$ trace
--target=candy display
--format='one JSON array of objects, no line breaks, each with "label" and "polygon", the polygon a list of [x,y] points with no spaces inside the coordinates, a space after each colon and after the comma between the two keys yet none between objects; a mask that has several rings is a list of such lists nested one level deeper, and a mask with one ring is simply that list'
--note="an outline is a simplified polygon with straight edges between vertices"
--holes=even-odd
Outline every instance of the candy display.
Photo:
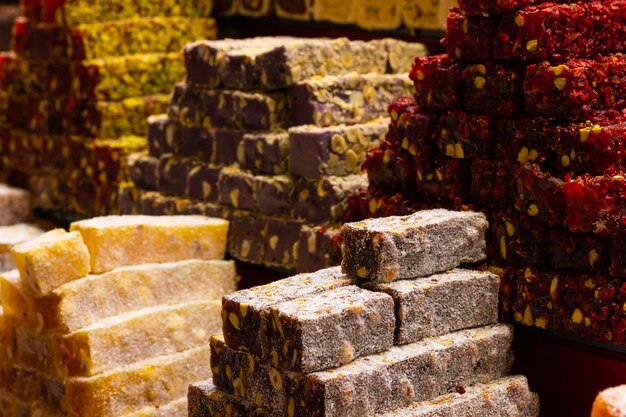
[{"label": "candy display", "polygon": [[[407,75],[410,64],[408,56],[425,54],[425,45],[391,39],[353,41],[343,38],[258,37],[249,39],[204,40],[190,43],[184,49],[187,80],[174,86],[166,114],[151,116],[148,121],[148,153],[140,152],[127,159],[130,183],[124,187],[118,198],[124,213],[175,214],[202,214],[225,217],[233,222],[228,245],[230,255],[239,260],[285,270],[311,271],[338,264],[339,252],[337,233],[326,234],[325,230],[337,230],[348,208],[348,197],[367,184],[368,180],[362,173],[361,165],[369,148],[383,142],[389,121],[384,115],[387,101],[396,94],[408,94],[413,87]],[[309,230],[323,227],[319,242],[309,243]]]},{"label": "candy display", "polygon": [[[223,333],[210,337],[212,380],[191,385],[188,393],[190,416],[208,416],[225,411],[232,415],[341,416],[374,415],[413,415],[423,411],[425,416],[440,404],[436,399],[443,395],[441,404],[461,410],[475,408],[480,401],[476,392],[484,392],[488,382],[503,405],[516,400],[521,415],[538,416],[537,397],[529,391],[524,377],[505,378],[511,367],[512,327],[497,323],[499,277],[490,273],[455,270],[422,278],[412,277],[391,283],[376,283],[334,267],[292,277],[267,285],[239,291],[223,297]],[[372,255],[361,247],[347,247],[344,243],[343,252],[351,251],[354,259]],[[408,229],[421,227],[414,215],[400,219]],[[484,246],[484,227],[471,238],[476,246]],[[380,237],[373,234],[365,238],[367,247],[376,245]],[[405,257],[398,262],[407,270],[413,260]],[[465,392],[467,386],[467,403],[453,392]],[[434,251],[423,252],[424,259],[436,256]],[[481,298],[480,308],[475,307],[477,297]],[[470,254],[472,249],[465,246],[464,251]],[[507,395],[500,391],[506,386]]]},{"label": "candy display", "polygon": [[[128,177],[126,159],[129,155],[146,149],[147,116],[166,113],[172,85],[185,78],[185,65],[181,50],[188,42],[216,37],[216,22],[211,17],[212,1],[170,1],[152,6],[148,2],[118,3],[96,2],[88,5],[75,1],[23,0],[21,10],[23,15],[14,24],[12,51],[0,56],[0,92],[6,107],[1,116],[4,131],[1,137],[3,176],[11,183],[34,191],[34,207],[56,215],[94,216],[119,213],[118,188]],[[23,150],[29,155],[24,164],[19,163]],[[62,158],[52,157],[57,151]]]},{"label": "candy display", "polygon": [[[215,259],[225,254],[227,221],[202,217],[126,217],[112,216],[73,223],[70,228],[80,230],[69,232],[57,230],[12,248],[17,269],[0,275],[2,310],[2,356],[0,389],[15,397],[5,400],[17,408],[23,402],[46,411],[45,415],[102,416],[153,413],[163,405],[164,410],[180,410],[186,407],[185,395],[189,383],[207,378],[211,372],[204,364],[210,361],[209,336],[220,329],[221,297],[236,288],[237,276],[233,262]],[[160,249],[164,233],[168,236],[168,256]],[[151,255],[132,255],[138,249]],[[201,238],[194,237],[195,229],[201,233]],[[106,260],[113,254],[115,262]]]}]

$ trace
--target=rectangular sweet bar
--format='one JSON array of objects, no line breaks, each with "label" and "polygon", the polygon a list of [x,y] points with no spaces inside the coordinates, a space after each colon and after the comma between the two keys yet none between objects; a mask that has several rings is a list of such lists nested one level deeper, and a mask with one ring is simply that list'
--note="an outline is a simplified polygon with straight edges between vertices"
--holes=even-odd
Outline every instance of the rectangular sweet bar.
[{"label": "rectangular sweet bar", "polygon": [[368,30],[394,30],[398,28],[402,25],[402,19],[400,2],[396,0],[386,2],[382,2],[375,0],[362,0],[356,8],[354,13],[356,26]]},{"label": "rectangular sweet bar", "polygon": [[244,130],[238,130],[218,128],[216,129],[200,127],[193,127],[183,126],[181,130],[181,138],[180,155],[184,157],[195,158],[204,162],[227,166],[237,163],[241,158],[239,151],[245,135]]},{"label": "rectangular sweet bar", "polygon": [[31,194],[26,190],[12,187],[4,184],[0,184],[0,226],[10,225],[22,222],[28,219],[32,213],[31,202]]},{"label": "rectangular sweet bar", "polygon": [[260,213],[271,216],[290,215],[293,210],[296,185],[294,181],[291,177],[284,175],[278,175],[274,176],[254,176],[255,188],[255,197],[256,207]]},{"label": "rectangular sweet bar", "polygon": [[286,93],[282,92],[267,94],[226,90],[202,90],[186,84],[182,83],[175,86],[168,113],[171,119],[178,121],[184,125],[192,127],[208,126],[238,129],[273,130],[284,126],[287,121],[288,106]]},{"label": "rectangular sweet bar", "polygon": [[363,175],[351,175],[343,177],[335,177],[337,176],[323,177],[318,180],[312,180],[304,178],[297,179],[296,190],[297,200],[295,204],[294,213],[296,218],[304,220],[310,223],[321,225],[334,224],[342,220],[347,208],[347,199],[351,194],[355,193],[361,188],[367,187],[367,177]]},{"label": "rectangular sweet bar", "polygon": [[158,178],[159,159],[154,157],[141,154],[136,154],[129,157],[129,175],[132,182],[142,189],[149,190],[157,190]]},{"label": "rectangular sweet bar", "polygon": [[[465,110],[474,113],[484,113],[507,116],[519,113],[524,107],[522,96],[522,82],[528,79],[524,77],[523,68],[506,64],[476,64],[466,66],[463,70],[461,77],[464,83],[463,96],[463,105]],[[528,69],[526,75],[528,78]]]},{"label": "rectangular sweet bar", "polygon": [[162,113],[166,111],[169,96],[165,95],[154,95],[148,96],[130,98],[115,102],[114,101],[98,102],[96,112],[88,116],[81,116],[80,120],[84,126],[85,135],[97,137],[113,138],[125,135],[130,135],[145,136],[148,130],[148,126],[146,121],[149,116]]},{"label": "rectangular sweet bar", "polygon": [[80,232],[91,255],[91,273],[103,273],[121,266],[157,262],[171,262],[189,259],[220,259],[224,257],[228,224],[225,220],[200,216],[168,216],[160,217],[138,216],[110,216],[71,223],[70,230]]},{"label": "rectangular sweet bar", "polygon": [[372,44],[386,48],[387,56],[387,73],[405,73],[409,72],[416,57],[422,57],[428,55],[428,50],[424,44],[415,42],[407,42],[391,38],[387,38],[377,41],[371,41]]},{"label": "rectangular sweet bar", "polygon": [[[215,19],[205,18],[175,17],[147,17],[79,25],[71,29],[64,26],[37,24],[24,19],[17,23],[16,33],[20,35],[15,41],[14,50],[24,58],[36,60],[66,60],[77,61],[124,55],[173,52],[180,51],[187,43],[197,40],[217,37]],[[132,39],[141,39],[143,42],[133,42]]]},{"label": "rectangular sweet bar", "polygon": [[242,347],[255,354],[262,354],[261,347],[266,342],[258,336],[266,334],[271,327],[271,309],[280,303],[354,284],[354,280],[349,278],[342,274],[340,268],[336,267],[308,274],[301,274],[266,285],[236,292],[223,297],[223,325],[224,335],[227,345],[235,349]]},{"label": "rectangular sweet bar", "polygon": [[247,171],[241,169],[236,166],[231,166],[223,169],[220,173],[218,181],[218,199],[221,204],[227,205],[235,209],[255,211],[256,207],[256,184],[254,175]]},{"label": "rectangular sweet bar", "polygon": [[406,74],[392,74],[388,75],[374,74],[351,74],[337,77],[332,76],[304,81],[292,87],[290,91],[291,101],[291,125],[313,124],[320,126],[333,125],[345,123],[350,124],[366,122],[384,115],[388,104],[394,97],[410,95],[414,89]]},{"label": "rectangular sweet bar", "polygon": [[24,16],[36,22],[41,23],[68,24],[68,26],[105,21],[119,20],[129,18],[153,16],[172,16],[211,17],[212,1],[202,0],[186,0],[175,2],[171,1],[158,3],[153,3],[148,1],[130,2],[119,0],[111,2],[98,0],[91,2],[87,5],[77,0],[64,0],[60,1],[46,0],[26,0],[21,2],[21,11]]},{"label": "rectangular sweet bar", "polygon": [[395,325],[393,299],[386,294],[367,291],[354,286],[349,286],[318,294],[311,295],[278,304],[271,309],[271,332],[267,328],[268,334],[261,335],[263,358],[274,366],[285,370],[304,373],[314,372],[337,367],[351,362],[357,358],[385,351],[393,346]]},{"label": "rectangular sweet bar", "polygon": [[[395,344],[402,345],[417,342],[425,338],[441,336],[455,331],[498,323],[498,300],[500,281],[498,276],[488,273],[457,269],[446,273],[434,275],[426,279],[405,280],[386,284],[367,284],[366,289],[385,292],[393,297],[395,303],[396,323]],[[482,303],[477,307],[475,299],[480,299]],[[449,299],[454,296],[454,301]]]},{"label": "rectangular sweet bar", "polygon": [[192,200],[214,203],[218,202],[218,184],[221,168],[208,164],[202,163],[198,163],[188,172],[187,183],[187,188],[186,195]]},{"label": "rectangular sweet bar", "polygon": [[311,18],[313,3],[311,0],[276,0],[274,4],[274,9],[277,17],[295,20],[309,21]]},{"label": "rectangular sweet bar", "polygon": [[207,345],[210,335],[220,330],[221,326],[220,316],[221,300],[213,301],[199,301],[171,306],[157,306],[108,318],[61,337],[59,341],[60,351],[65,353],[58,359],[58,371],[68,376],[92,376],[113,369],[158,356],[177,353]]},{"label": "rectangular sweet bar", "polygon": [[287,165],[289,160],[290,150],[290,146],[289,135],[285,132],[274,132],[270,133],[251,133],[245,134],[237,149],[237,153],[239,165],[244,169],[250,170],[257,174],[266,175],[278,175],[287,173]]},{"label": "rectangular sweet bar", "polygon": [[[603,238],[593,234],[584,234],[572,233],[564,229],[561,228],[550,231],[548,238],[550,245],[548,253],[550,264],[553,268],[559,271],[595,274],[605,274],[610,273],[611,276],[619,276],[614,269],[612,262],[614,258],[611,245],[611,250],[610,252],[608,239]],[[611,270],[608,269],[611,264]],[[612,243],[617,240],[613,239]]]},{"label": "rectangular sweet bar", "polygon": [[[498,34],[499,20],[497,16],[476,16],[470,17],[464,15],[457,10],[453,9],[447,19],[447,28],[444,41],[450,59],[461,59],[469,61],[487,61],[493,56],[494,44],[499,45],[498,39],[495,38]],[[507,19],[506,15],[503,19]]]},{"label": "rectangular sweet bar", "polygon": [[265,230],[265,220],[259,216],[253,216],[250,212],[238,211],[234,211],[229,217],[231,224],[228,241],[228,252],[230,256],[241,261],[253,264],[262,264],[267,247],[266,240],[262,235],[263,230]]},{"label": "rectangular sweet bar", "polygon": [[471,163],[469,175],[471,179],[470,190],[470,194],[473,201],[481,206],[496,209],[502,209],[508,206],[513,197],[514,183],[514,177],[517,167],[515,162],[508,160],[493,160],[481,158],[475,158]]},{"label": "rectangular sweet bar", "polygon": [[462,67],[452,59],[445,55],[436,55],[428,57],[417,57],[415,60],[409,75],[414,84],[415,90],[415,99],[418,105],[422,106],[428,109],[436,109],[443,110],[452,108],[461,102],[460,92],[462,71]]},{"label": "rectangular sweet bar", "polygon": [[332,126],[326,127],[308,126],[294,127],[289,130],[289,168],[291,174],[309,178],[320,178],[324,176],[347,176],[353,174],[359,174],[368,149],[379,145],[383,140],[388,128],[389,120],[385,117],[361,124]]},{"label": "rectangular sweet bar", "polygon": [[157,190],[163,194],[182,197],[186,197],[188,180],[190,171],[195,165],[195,161],[189,158],[179,158],[167,153],[159,158],[158,171],[158,179]]},{"label": "rectangular sweet bar", "polygon": [[298,260],[297,271],[300,273],[311,272],[339,265],[341,261],[341,233],[338,227],[333,228],[321,226],[313,227],[304,225],[301,229],[298,247]]},{"label": "rectangular sweet bar", "polygon": [[313,20],[318,22],[322,21],[326,21],[338,24],[353,24],[355,21],[355,10],[358,4],[352,0],[343,1],[337,0],[317,0],[313,2]]},{"label": "rectangular sweet bar", "polygon": [[147,140],[149,155],[158,159],[162,154],[171,153],[177,154],[180,149],[180,126],[177,122],[170,119],[166,114],[160,115],[152,115],[147,118],[148,128]]},{"label": "rectangular sweet bar", "polygon": [[562,226],[565,218],[565,203],[564,186],[565,182],[561,179],[552,176],[548,173],[542,172],[540,168],[537,164],[524,164],[517,171],[515,177],[515,209],[530,216],[540,220],[552,226]]},{"label": "rectangular sweet bar", "polygon": [[[493,50],[493,58],[500,60],[535,61],[542,60],[557,61],[580,58],[593,58],[599,55],[605,55],[623,50],[626,39],[626,32],[622,29],[626,4],[620,0],[607,3],[601,2],[586,2],[560,5],[548,4],[528,7],[518,11],[506,13],[501,17],[495,38],[493,36],[495,32],[482,32],[485,46],[489,46],[479,58],[484,59],[490,57]],[[474,19],[485,19],[495,21],[491,18],[468,18],[471,27]],[[494,46],[486,39],[495,39]],[[449,42],[448,47],[454,46],[455,42]],[[588,42],[580,42],[581,39],[588,39]]]},{"label": "rectangular sweet bar", "polygon": [[[496,325],[470,330],[466,330],[404,346],[395,346],[384,353],[358,359],[342,367],[309,374],[283,373],[245,352],[232,350],[216,337],[212,338],[212,365],[215,385],[244,400],[253,401],[261,408],[266,408],[273,415],[289,414],[303,416],[324,415],[329,416],[351,416],[374,415],[406,406],[410,402],[425,401],[453,391],[458,386],[468,386],[501,378],[508,373],[512,360],[510,348],[512,337],[511,327],[504,325]],[[353,393],[347,401],[345,391]]]},{"label": "rectangular sweet bar", "polygon": [[508,264],[519,265],[544,265],[548,263],[549,259],[549,246],[548,235],[545,226],[526,214],[514,212],[510,213],[496,211],[492,216],[491,225],[491,240],[490,244],[492,247],[491,253],[492,257],[497,257]]},{"label": "rectangular sweet bar", "polygon": [[444,156],[426,154],[416,159],[415,164],[415,171],[417,175],[415,189],[416,195],[421,199],[417,202],[434,204],[434,207],[440,206],[457,209],[459,204],[467,204],[470,200],[470,182],[471,160],[451,158]]},{"label": "rectangular sweet bar", "polygon": [[133,365],[88,378],[80,377],[66,380],[67,400],[74,415],[81,417],[91,416],[96,417],[120,414],[126,411],[159,403],[165,404],[183,396],[187,390],[189,382],[206,379],[209,375],[206,365],[210,360],[210,347],[201,347],[177,354],[150,359]]},{"label": "rectangular sweet bar", "polygon": [[[224,294],[234,291],[236,286],[236,274],[234,263],[227,261],[209,261],[191,260],[173,263],[151,264],[119,268],[105,274],[89,276],[64,285],[43,297],[36,296],[21,280],[17,271],[5,273],[0,276],[3,304],[6,317],[23,322],[32,327],[69,333],[110,317],[156,305],[171,305],[187,302],[217,299]],[[107,303],[98,302],[102,297],[106,297]],[[136,297],[137,293],[146,294],[151,296]],[[134,288],[135,292],[128,293],[127,288]],[[178,279],[170,280],[175,275]]]},{"label": "rectangular sweet bar", "polygon": [[343,226],[342,231],[344,238],[342,250],[343,259],[342,268],[348,275],[376,282],[390,282],[396,280],[428,275],[453,269],[463,263],[474,263],[485,259],[485,245],[484,235],[488,226],[487,220],[483,214],[470,212],[456,212],[440,209],[417,212],[409,216],[380,219],[371,219],[358,223],[350,223]]},{"label": "rectangular sweet bar", "polygon": [[437,126],[433,135],[435,146],[446,156],[458,159],[471,159],[475,157],[481,157],[488,156],[492,146],[494,133],[492,127],[493,117],[483,115],[479,116],[467,113],[460,110],[452,110],[442,114],[439,118]]},{"label": "rectangular sweet bar", "polygon": [[[384,194],[400,193],[404,195],[410,195],[414,192],[417,179],[415,161],[417,147],[409,147],[409,150],[402,149],[398,140],[389,139],[394,134],[390,131],[387,141],[382,143],[378,148],[370,149],[362,166],[362,170],[366,171],[369,183],[369,188],[373,190],[380,191],[385,190]],[[413,150],[415,154],[410,153]]]},{"label": "rectangular sweet bar", "polygon": [[215,415],[229,415],[232,417],[265,417],[268,413],[252,402],[230,394],[223,390],[216,387],[209,381],[202,381],[204,382],[194,383],[189,386],[188,396],[189,412],[189,417],[211,417]]},{"label": "rectangular sweet bar", "polygon": [[13,247],[11,251],[16,267],[20,274],[22,280],[38,295],[46,295],[56,288],[66,283],[86,276],[90,271],[90,255],[80,233],[68,233],[61,229],[56,229],[27,242],[21,243]]},{"label": "rectangular sweet bar", "polygon": [[0,272],[9,271],[15,268],[11,253],[11,249],[16,245],[33,239],[46,232],[34,224],[19,223],[6,226],[0,226]]},{"label": "rectangular sweet bar", "polygon": [[522,417],[537,417],[539,413],[539,401],[538,396],[530,391],[527,379],[521,375],[503,378],[487,384],[477,384],[473,386],[464,388],[463,394],[458,393],[452,393],[427,401],[410,405],[401,409],[380,415],[379,417],[433,417],[443,415],[471,415],[475,417],[488,417],[496,415],[504,410],[508,413]]},{"label": "rectangular sweet bar", "polygon": [[268,217],[264,221],[261,233],[263,237],[264,253],[262,264],[266,266],[278,268],[289,271],[296,269],[297,261],[297,246],[299,241],[300,231],[303,225],[302,221],[294,220],[290,218]]}]

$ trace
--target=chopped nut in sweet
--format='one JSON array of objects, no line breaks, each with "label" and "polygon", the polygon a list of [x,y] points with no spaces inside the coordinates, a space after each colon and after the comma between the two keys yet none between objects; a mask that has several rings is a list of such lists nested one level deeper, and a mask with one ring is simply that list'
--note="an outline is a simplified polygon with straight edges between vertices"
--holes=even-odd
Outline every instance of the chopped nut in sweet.
[{"label": "chopped nut in sweet", "polygon": [[313,227],[305,225],[301,228],[298,249],[298,260],[297,271],[300,273],[311,272],[339,265],[341,262],[341,236],[340,227],[327,227],[321,226]]},{"label": "chopped nut in sweet", "polygon": [[237,149],[238,162],[242,168],[250,170],[257,174],[266,175],[275,175],[286,174],[290,151],[289,150],[289,135],[285,132],[273,132],[271,133],[249,133],[245,134]]},{"label": "chopped nut in sweet", "polygon": [[[498,301],[500,280],[498,276],[489,273],[458,269],[447,272],[427,277],[380,284],[366,284],[364,288],[375,291],[382,291],[392,296],[395,302],[396,324],[395,343],[399,345],[417,342],[425,338],[439,336],[459,330],[498,323]],[[477,299],[481,300],[480,305],[475,304]]]},{"label": "chopped nut in sweet", "polygon": [[188,400],[189,406],[189,417],[212,417],[216,415],[228,415],[232,417],[264,417],[268,414],[253,402],[242,399],[214,386],[212,382],[208,381],[194,383],[189,386]]},{"label": "chopped nut in sweet", "polygon": [[177,153],[180,148],[180,126],[177,122],[170,119],[165,113],[161,115],[153,115],[147,118],[148,128],[147,143],[150,156],[157,158],[164,154],[171,153]]},{"label": "chopped nut in sweet", "polygon": [[[72,412],[78,417],[106,417],[112,415],[119,415],[148,406],[167,403],[176,400],[185,394],[191,381],[204,380],[210,376],[210,371],[206,365],[210,360],[210,350],[208,346],[189,350],[181,353],[153,358],[91,377],[75,377],[66,379],[67,401]],[[127,381],[134,381],[130,385]]]},{"label": "chopped nut in sweet", "polygon": [[76,222],[71,225],[71,230],[80,232],[91,255],[91,269],[93,273],[103,273],[120,266],[148,263],[172,262],[190,259],[222,259],[224,256],[229,222],[221,219],[197,216],[109,216]]},{"label": "chopped nut in sweet", "polygon": [[90,271],[90,254],[81,234],[74,232],[69,233],[61,229],[57,229],[46,233],[32,240],[14,246],[11,251],[16,267],[20,274],[21,278],[30,288],[34,292],[39,295],[46,295],[63,284],[86,276]]},{"label": "chopped nut in sweet", "polygon": [[227,344],[235,349],[243,348],[258,355],[262,353],[261,348],[265,341],[259,339],[259,335],[267,334],[272,322],[271,308],[282,302],[291,300],[354,284],[355,281],[342,274],[339,267],[335,267],[313,273],[298,275],[266,285],[240,291],[224,296],[223,301],[223,323],[224,337]]},{"label": "chopped nut in sweet", "polygon": [[343,257],[342,268],[350,276],[378,282],[388,282],[428,275],[453,269],[463,263],[474,263],[485,259],[485,234],[488,224],[484,214],[471,212],[456,212],[439,209],[418,212],[408,216],[366,220],[359,223],[350,223],[343,226],[342,231],[344,238],[342,250]]}]

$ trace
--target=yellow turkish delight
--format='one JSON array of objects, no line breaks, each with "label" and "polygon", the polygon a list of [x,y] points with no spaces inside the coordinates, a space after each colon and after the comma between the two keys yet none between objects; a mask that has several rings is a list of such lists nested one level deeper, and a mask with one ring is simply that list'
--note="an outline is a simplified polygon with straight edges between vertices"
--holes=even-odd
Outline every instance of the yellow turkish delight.
[{"label": "yellow turkish delight", "polygon": [[25,283],[38,295],[45,295],[63,284],[86,276],[89,272],[89,253],[80,234],[75,232],[68,233],[62,229],[56,229],[29,241],[14,246],[11,251],[15,265]]},{"label": "yellow turkish delight", "polygon": [[70,230],[80,232],[91,254],[91,271],[96,274],[106,272],[120,266],[179,261],[187,259],[222,259],[225,254],[226,242],[229,222],[225,220],[200,216],[109,216],[80,221],[72,224]]}]

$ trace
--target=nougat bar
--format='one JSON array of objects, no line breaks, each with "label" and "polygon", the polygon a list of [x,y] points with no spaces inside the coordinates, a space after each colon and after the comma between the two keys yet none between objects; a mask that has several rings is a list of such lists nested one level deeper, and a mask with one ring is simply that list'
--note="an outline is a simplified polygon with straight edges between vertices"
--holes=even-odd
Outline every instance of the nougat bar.
[{"label": "nougat bar", "polygon": [[[459,330],[498,323],[498,300],[500,280],[498,276],[488,273],[460,269],[456,269],[445,273],[433,275],[427,278],[420,278],[380,284],[375,283],[367,284],[364,288],[375,291],[381,291],[392,296],[395,303],[396,323],[395,344],[402,345],[419,341],[425,338],[439,336]],[[475,299],[480,299],[481,303],[477,307]]]},{"label": "nougat bar", "polygon": [[373,415],[404,407],[410,402],[425,401],[444,394],[453,392],[457,386],[469,386],[479,383],[486,383],[505,376],[509,371],[512,361],[511,349],[512,331],[508,325],[496,325],[462,331],[404,346],[395,346],[386,352],[361,358],[341,367],[305,375],[289,372],[285,373],[243,351],[236,351],[214,337],[211,341],[213,350],[212,355],[213,381],[215,385],[238,397],[243,398],[269,410],[271,415],[311,416],[315,415],[338,416],[352,416]]},{"label": "nougat bar", "polygon": [[244,169],[249,169],[257,174],[266,175],[279,175],[287,173],[287,166],[290,159],[290,135],[281,131],[282,132],[262,133],[249,133],[244,135],[242,140],[238,145],[237,151],[238,163]]},{"label": "nougat bar", "polygon": [[253,402],[233,395],[215,386],[212,382],[207,380],[202,382],[194,383],[189,386],[188,396],[189,412],[189,417],[212,417],[216,415],[229,415],[232,417],[265,417],[268,413]]},{"label": "nougat bar", "polygon": [[367,74],[361,75],[352,73],[347,75],[311,79],[297,84],[290,89],[291,105],[291,116],[290,121],[292,125],[313,124],[319,126],[333,125],[345,123],[350,124],[366,122],[384,115],[388,104],[393,98],[412,94],[414,88],[406,74]]},{"label": "nougat bar", "polygon": [[[507,60],[530,61],[547,60],[554,61],[581,58],[593,58],[597,56],[622,51],[626,40],[626,33],[622,28],[626,3],[618,1],[608,3],[600,2],[589,2],[555,5],[550,3],[543,5],[529,7],[502,15],[498,27],[494,43],[481,58],[488,58],[493,50],[493,57],[498,60]],[[483,18],[493,21],[493,17]],[[490,36],[485,31],[482,36]],[[588,42],[580,42],[585,38]],[[476,18],[469,18],[470,22]]]},{"label": "nougat bar", "polygon": [[192,127],[222,127],[235,129],[274,130],[283,126],[287,123],[288,109],[287,97],[285,92],[276,92],[269,94],[228,90],[203,90],[184,83],[176,84],[171,100],[168,113],[171,119],[179,121],[181,124]]},{"label": "nougat bar", "polygon": [[377,282],[390,282],[396,280],[428,275],[449,270],[463,263],[473,263],[486,259],[484,234],[489,226],[484,214],[471,212],[454,212],[442,209],[436,209],[419,212],[409,216],[366,220],[359,223],[350,223],[343,226],[342,231],[344,236],[342,268],[348,275]]},{"label": "nougat bar", "polygon": [[363,175],[357,174],[343,177],[335,176],[323,177],[317,180],[302,178],[298,179],[296,186],[296,191],[297,199],[295,204],[294,213],[296,217],[311,223],[322,225],[338,223],[342,220],[347,208],[347,198],[359,189],[367,186],[367,177]]},{"label": "nougat bar", "polygon": [[395,323],[393,298],[385,294],[367,291],[354,286],[348,286],[317,294],[311,295],[280,303],[271,308],[271,328],[266,330],[269,334],[261,335],[263,359],[272,363],[276,367],[295,372],[308,373],[336,367],[349,363],[357,358],[385,351],[393,346]]},{"label": "nougat bar", "polygon": [[[93,275],[65,284],[44,297],[36,297],[21,280],[17,271],[5,273],[0,277],[5,316],[22,321],[33,327],[70,333],[110,317],[156,305],[170,305],[188,302],[216,299],[236,289],[237,276],[234,263],[229,261],[213,261],[190,260],[173,263],[152,264],[124,267],[99,275]],[[126,290],[133,287],[132,293]]]},{"label": "nougat bar", "polygon": [[26,190],[15,188],[4,184],[0,184],[0,225],[4,226],[16,224],[27,220],[32,211],[31,206],[31,194]]},{"label": "nougat bar", "polygon": [[201,347],[180,353],[154,358],[92,377],[78,377],[66,379],[67,400],[71,410],[76,416],[102,417],[123,414],[147,406],[167,403],[183,396],[187,390],[190,381],[199,381],[207,378],[209,373],[206,363],[210,360],[210,347]]},{"label": "nougat bar", "polygon": [[382,2],[375,0],[361,0],[355,7],[354,15],[356,25],[363,29],[370,30],[392,30],[396,29],[402,25],[402,19],[400,3],[398,0],[394,0]]},{"label": "nougat bar", "polygon": [[73,231],[78,231],[83,237],[91,255],[91,273],[103,273],[120,266],[157,262],[171,262],[189,259],[220,259],[224,257],[228,224],[225,220],[200,216],[108,216],[75,222],[69,227]]},{"label": "nougat bar", "polygon": [[36,294],[45,295],[62,285],[66,283],[86,276],[90,271],[90,254],[81,234],[74,232],[69,233],[61,229],[56,229],[27,242],[16,245],[11,250],[15,265],[20,274],[21,278]]},{"label": "nougat bar", "polygon": [[297,271],[300,273],[311,272],[339,265],[341,261],[341,235],[339,227],[331,227],[319,226],[313,227],[305,225],[301,228],[298,246],[298,258]]},{"label": "nougat bar", "polygon": [[282,302],[319,293],[337,288],[354,284],[354,280],[349,278],[342,274],[340,268],[336,267],[312,273],[298,275],[266,285],[236,292],[223,297],[223,323],[224,337],[228,345],[236,349],[243,347],[253,353],[260,354],[263,341],[259,339],[259,335],[267,334],[268,329],[271,329],[271,308]]},{"label": "nougat bar", "polygon": [[216,37],[216,24],[214,19],[203,18],[175,17],[141,17],[105,22],[78,25],[70,29],[64,26],[38,24],[23,20],[19,29],[21,33],[14,48],[18,53],[28,59],[52,60],[61,59],[77,61],[124,55],[174,52],[182,50],[185,44],[196,40]]},{"label": "nougat bar", "polygon": [[262,264],[265,255],[265,251],[268,246],[265,238],[262,234],[265,229],[265,219],[260,216],[254,216],[251,212],[236,210],[231,213],[229,218],[231,222],[228,241],[228,252],[230,256],[241,261],[253,264]]},{"label": "nougat bar", "polygon": [[206,345],[210,335],[220,330],[221,326],[220,316],[221,300],[213,301],[197,301],[170,306],[158,306],[123,314],[105,319],[61,337],[59,341],[61,352],[65,352],[59,360],[59,371],[70,376],[92,376],[114,368],[132,364],[148,358],[176,353]]},{"label": "nougat bar", "polygon": [[22,3],[22,12],[24,16],[37,22],[45,23],[66,24],[70,26],[75,26],[81,24],[124,19],[142,16],[174,16],[211,17],[212,1],[200,0],[169,1],[156,4],[148,1],[128,2],[121,0],[111,2],[105,1],[94,1],[86,4],[76,0],[64,0],[55,2],[51,0],[27,0]]},{"label": "nougat bar", "polygon": [[508,416],[535,417],[539,416],[539,401],[538,396],[530,391],[527,379],[522,376],[511,376],[488,383],[465,387],[462,394],[458,392],[444,395],[431,400],[416,403],[394,411],[378,415],[378,417],[432,417],[444,415],[449,416],[459,416],[464,415],[478,417]]},{"label": "nougat bar", "polygon": [[289,129],[289,166],[291,174],[309,178],[319,178],[323,176],[344,176],[361,173],[361,166],[365,159],[366,151],[370,148],[378,146],[383,140],[388,128],[389,120],[385,118],[379,118],[367,123],[324,127],[312,126],[302,126]]},{"label": "nougat bar", "polygon": [[342,1],[338,0],[318,0],[313,2],[313,20],[318,21],[327,21],[338,24],[353,24],[355,21],[355,10],[358,5],[358,3],[353,0]]},{"label": "nougat bar", "polygon": [[442,0],[437,2],[425,3],[418,1],[409,1],[401,2],[401,13],[404,26],[411,31],[422,30],[441,30],[445,23],[445,16],[447,15],[449,7],[457,3],[453,1]]},{"label": "nougat bar", "polygon": [[152,406],[145,407],[138,411],[124,415],[123,417],[165,417],[186,415],[188,411],[188,404],[187,397],[185,396],[177,400],[164,404],[159,404]]},{"label": "nougat bar", "polygon": [[150,156],[157,158],[166,153],[178,153],[180,146],[180,126],[177,122],[172,120],[165,114],[159,115],[152,115],[148,117],[147,122],[148,126],[147,143]]}]

